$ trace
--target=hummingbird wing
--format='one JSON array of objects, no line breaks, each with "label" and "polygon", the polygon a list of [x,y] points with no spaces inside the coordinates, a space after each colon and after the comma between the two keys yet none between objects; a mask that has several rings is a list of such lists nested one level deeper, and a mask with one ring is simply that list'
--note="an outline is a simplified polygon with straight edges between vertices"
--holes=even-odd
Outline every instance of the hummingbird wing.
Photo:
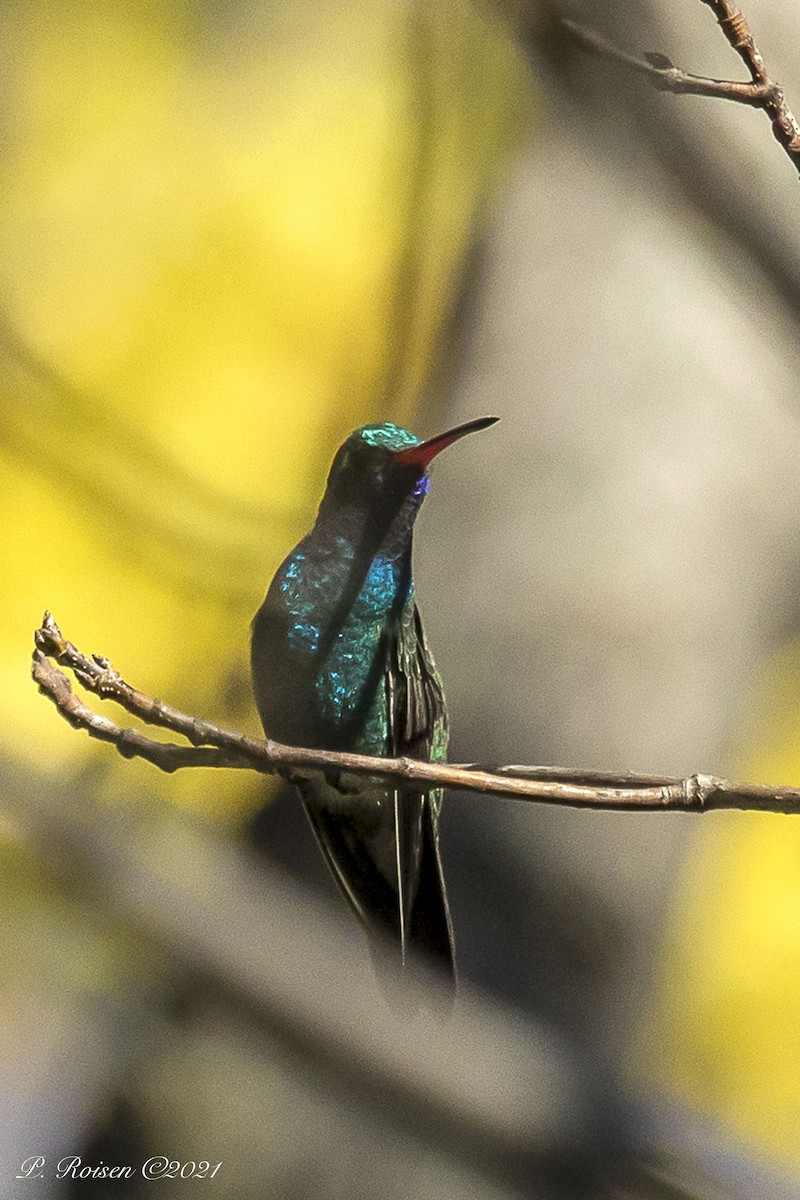
[{"label": "hummingbird wing", "polygon": [[[415,946],[434,956],[453,973],[453,934],[442,871],[439,847],[438,820],[442,792],[421,793],[401,789],[394,790],[394,803],[399,915],[404,954],[407,946]],[[387,650],[386,689],[390,754],[428,760],[444,759],[448,735],[446,706],[442,685],[426,641],[418,608],[414,605],[409,607],[400,624],[398,634]]]}]

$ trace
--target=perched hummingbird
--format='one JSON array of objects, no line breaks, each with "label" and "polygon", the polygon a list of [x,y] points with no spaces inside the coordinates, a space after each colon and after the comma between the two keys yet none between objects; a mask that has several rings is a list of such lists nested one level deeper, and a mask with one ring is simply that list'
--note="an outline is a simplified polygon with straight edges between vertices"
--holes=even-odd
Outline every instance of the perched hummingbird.
[{"label": "perched hummingbird", "polygon": [[[493,424],[498,418],[484,416],[422,443],[414,434],[391,423],[363,426],[348,437],[334,458],[315,525],[282,563],[252,624],[251,662],[255,696],[263,727],[269,737],[298,746],[437,761],[445,759],[448,739],[447,713],[441,680],[426,642],[414,595],[412,543],[414,521],[430,485],[428,466],[440,451],[465,435]],[[350,775],[330,780],[294,778],[324,857],[340,889],[368,930],[382,929],[398,940],[403,966],[417,949],[436,960],[454,977],[453,933],[440,861],[438,824],[442,795],[439,789],[425,794]]]}]

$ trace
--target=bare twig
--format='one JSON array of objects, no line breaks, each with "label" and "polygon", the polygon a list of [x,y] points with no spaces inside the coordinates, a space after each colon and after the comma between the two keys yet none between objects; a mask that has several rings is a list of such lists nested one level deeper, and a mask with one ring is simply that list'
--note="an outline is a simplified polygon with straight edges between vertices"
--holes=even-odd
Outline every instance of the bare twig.
[{"label": "bare twig", "polygon": [[730,100],[755,107],[763,107],[768,91],[767,85],[743,81],[731,81],[695,75],[674,66],[665,56],[654,53],[645,58],[628,53],[616,47],[596,32],[566,19],[564,25],[582,45],[596,54],[624,65],[648,79],[657,89],[679,94],[692,94]]},{"label": "bare twig", "polygon": [[[501,797],[584,808],[702,812],[714,809],[743,809],[800,814],[800,789],[733,783],[704,774],[685,778],[570,771],[563,768],[520,766],[487,767],[474,764],[436,764],[405,758],[387,758],[288,746],[268,739],[255,739],[183,713],[130,686],[101,655],[89,658],[65,639],[51,615],[46,613],[41,627],[36,632],[32,674],[39,687],[70,724],[116,746],[123,757],[141,757],[166,772],[197,766],[248,769],[289,778],[318,773],[333,777],[345,773],[389,780],[401,779],[406,787],[420,791],[446,787]],[[50,659],[71,669],[81,684],[101,699],[112,699],[140,719],[189,739],[191,745],[159,742],[132,728],[123,728],[89,708],[73,690],[67,677]]]},{"label": "bare twig", "polygon": [[775,136],[800,174],[800,128],[786,102],[782,88],[769,77],[762,57],[755,43],[746,19],[731,0],[701,0],[712,9],[727,40],[743,61],[750,75],[748,82],[715,79],[691,74],[676,67],[662,54],[652,53],[639,57],[625,52],[608,42],[595,32],[566,19],[563,24],[581,44],[594,53],[622,64],[645,77],[658,89],[678,94],[692,94],[730,100],[763,110],[769,116]]}]

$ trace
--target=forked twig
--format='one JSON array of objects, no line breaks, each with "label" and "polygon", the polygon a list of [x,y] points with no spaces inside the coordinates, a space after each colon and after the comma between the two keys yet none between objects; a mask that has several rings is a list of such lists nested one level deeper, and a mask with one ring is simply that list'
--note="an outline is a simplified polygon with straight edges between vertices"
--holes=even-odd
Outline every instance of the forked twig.
[{"label": "forked twig", "polygon": [[749,81],[720,80],[691,74],[675,67],[665,55],[651,52],[639,57],[619,49],[594,31],[567,19],[562,23],[582,45],[594,53],[623,65],[648,79],[657,89],[678,94],[691,94],[729,100],[763,110],[770,119],[774,135],[800,174],[800,128],[786,101],[782,88],[769,77],[762,57],[756,45],[746,19],[731,0],[702,0],[714,13],[725,37],[747,67],[750,77]]}]

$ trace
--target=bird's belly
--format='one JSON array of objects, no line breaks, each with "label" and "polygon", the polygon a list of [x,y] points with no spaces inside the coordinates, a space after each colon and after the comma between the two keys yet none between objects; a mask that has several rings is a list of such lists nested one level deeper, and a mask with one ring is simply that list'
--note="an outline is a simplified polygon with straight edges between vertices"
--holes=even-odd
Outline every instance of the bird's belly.
[{"label": "bird's belly", "polygon": [[343,773],[326,779],[316,776],[297,780],[302,797],[323,805],[327,810],[344,818],[358,821],[359,827],[370,833],[376,832],[390,814],[393,822],[393,793],[384,787],[370,786],[363,776]]}]

